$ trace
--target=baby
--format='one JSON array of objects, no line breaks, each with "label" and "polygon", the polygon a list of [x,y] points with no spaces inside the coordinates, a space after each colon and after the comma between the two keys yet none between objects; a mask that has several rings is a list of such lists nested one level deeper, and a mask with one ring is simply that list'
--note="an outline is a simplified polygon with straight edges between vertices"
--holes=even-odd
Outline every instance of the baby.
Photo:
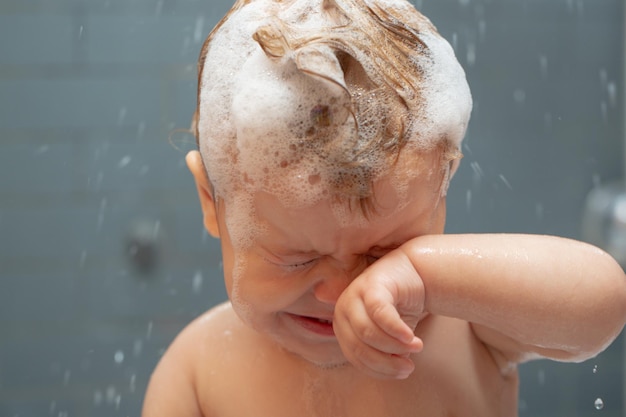
[{"label": "baby", "polygon": [[538,358],[580,362],[599,353],[615,339],[626,322],[626,281],[623,270],[609,255],[587,244],[557,237],[522,235],[445,235],[446,189],[462,155],[460,151],[472,104],[464,73],[451,48],[429,21],[404,0],[239,0],[206,40],[199,62],[198,108],[193,122],[200,150],[187,154],[188,167],[196,180],[206,231],[221,240],[225,282],[230,301],[210,310],[190,324],[170,346],[152,376],[144,403],[143,417],[353,417],[456,416],[504,417],[517,415],[518,363]]}]

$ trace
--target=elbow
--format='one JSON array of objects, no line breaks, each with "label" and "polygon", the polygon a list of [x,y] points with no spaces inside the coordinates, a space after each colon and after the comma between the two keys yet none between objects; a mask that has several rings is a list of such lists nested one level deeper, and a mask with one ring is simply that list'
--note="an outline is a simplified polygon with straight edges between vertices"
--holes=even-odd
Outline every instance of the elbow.
[{"label": "elbow", "polygon": [[594,306],[587,314],[595,317],[588,317],[592,321],[587,341],[580,348],[578,356],[581,361],[594,356],[605,350],[620,334],[626,324],[626,275],[620,265],[608,255],[609,260],[607,268],[601,270],[602,279],[597,283]]}]

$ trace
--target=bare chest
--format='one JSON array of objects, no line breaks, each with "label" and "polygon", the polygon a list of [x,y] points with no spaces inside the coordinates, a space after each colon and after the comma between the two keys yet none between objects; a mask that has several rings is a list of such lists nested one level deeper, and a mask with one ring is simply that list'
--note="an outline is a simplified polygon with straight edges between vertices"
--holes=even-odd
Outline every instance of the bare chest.
[{"label": "bare chest", "polygon": [[378,380],[363,375],[349,365],[333,369],[321,369],[262,344],[238,343],[225,349],[229,354],[210,364],[210,377],[200,384],[198,392],[205,417],[442,417],[512,417],[517,415],[517,375],[503,378],[483,345],[474,339],[467,325],[457,322],[437,322],[437,330],[427,335],[424,351],[414,356],[416,371],[407,380]]}]

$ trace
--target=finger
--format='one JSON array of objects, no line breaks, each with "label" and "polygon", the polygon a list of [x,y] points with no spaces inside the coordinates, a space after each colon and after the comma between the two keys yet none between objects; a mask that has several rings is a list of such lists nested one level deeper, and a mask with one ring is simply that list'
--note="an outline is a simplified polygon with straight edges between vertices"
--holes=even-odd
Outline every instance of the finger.
[{"label": "finger", "polygon": [[413,329],[403,320],[395,306],[389,301],[374,292],[366,293],[363,301],[366,309],[366,313],[379,328],[391,337],[400,341],[405,344],[415,344],[416,340]]},{"label": "finger", "polygon": [[354,306],[348,319],[349,326],[357,339],[364,344],[384,353],[399,355],[403,355],[414,352],[421,348],[421,345],[416,345],[414,342],[415,337],[409,329],[411,337],[407,342],[398,338],[381,328],[368,314],[364,305],[359,304]]},{"label": "finger", "polygon": [[347,359],[359,370],[371,376],[379,378],[384,378],[405,379],[414,371],[415,366],[410,357],[384,353],[364,344],[359,344],[357,340],[355,347],[354,345],[350,350],[350,355]]}]

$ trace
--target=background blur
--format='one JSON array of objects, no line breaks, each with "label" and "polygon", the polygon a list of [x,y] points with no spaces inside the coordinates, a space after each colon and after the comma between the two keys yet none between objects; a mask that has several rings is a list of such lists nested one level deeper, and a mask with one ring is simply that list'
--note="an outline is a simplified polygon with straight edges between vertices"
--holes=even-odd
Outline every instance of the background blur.
[{"label": "background blur", "polygon": [[[195,105],[196,61],[202,41],[232,3],[225,0],[1,0],[0,5],[0,417],[59,417],[138,416],[147,380],[161,354],[178,331],[194,317],[226,297],[222,285],[218,244],[203,231],[193,182],[184,165],[184,153],[193,147],[193,137],[175,130],[188,128]],[[453,45],[472,86],[475,106],[464,149],[465,158],[449,193],[448,232],[522,232],[556,234],[580,239],[584,202],[589,191],[623,176],[623,3],[619,0],[421,0],[416,3]],[[624,416],[624,350],[622,338],[599,357],[581,364],[532,363],[522,367],[520,416]]]}]

